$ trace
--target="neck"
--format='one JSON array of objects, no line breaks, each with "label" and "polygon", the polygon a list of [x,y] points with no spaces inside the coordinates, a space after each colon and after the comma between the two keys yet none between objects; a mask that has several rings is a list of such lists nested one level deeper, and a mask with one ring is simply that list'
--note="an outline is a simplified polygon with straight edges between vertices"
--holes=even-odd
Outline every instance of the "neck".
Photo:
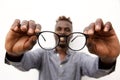
[{"label": "neck", "polygon": [[57,47],[56,50],[59,54],[63,53],[67,53],[65,52],[69,49],[67,48],[65,48]]},{"label": "neck", "polygon": [[65,48],[57,47],[56,50],[60,56],[61,61],[63,61],[66,55],[66,51],[69,49]]}]

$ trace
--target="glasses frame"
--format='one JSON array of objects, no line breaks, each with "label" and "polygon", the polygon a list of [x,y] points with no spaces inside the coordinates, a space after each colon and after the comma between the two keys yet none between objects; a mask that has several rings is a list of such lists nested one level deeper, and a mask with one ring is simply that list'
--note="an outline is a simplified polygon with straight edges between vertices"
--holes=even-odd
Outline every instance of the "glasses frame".
[{"label": "glasses frame", "polygon": [[[85,46],[87,42],[87,38],[90,37],[88,35],[81,32],[73,32],[66,37],[68,37],[73,34],[80,34],[84,35],[85,39],[85,43],[82,48],[77,50],[73,49],[69,46],[69,42],[67,40],[67,47],[72,50],[74,51],[78,51],[82,50]],[[74,39],[77,38],[76,36]]]},{"label": "glasses frame", "polygon": [[[38,43],[41,48],[45,50],[50,50],[55,49],[58,45],[60,41],[60,37],[62,37],[56,33],[52,31],[42,31],[36,34],[36,35],[38,39]],[[73,33],[68,34],[70,35],[64,36],[66,38],[67,46],[68,48],[74,51],[78,51],[82,50],[85,46],[87,42],[87,38],[90,37],[88,35],[81,32],[71,32]],[[39,39],[39,35],[43,33],[44,33],[47,32],[52,33],[58,37],[58,42],[55,47],[50,49],[46,49],[42,47],[39,41],[41,41]],[[73,49],[69,47],[68,37],[71,35],[76,34],[76,33],[79,34],[81,34],[85,36],[85,43],[83,47],[81,49],[77,50]],[[46,39],[42,36],[44,40]]]}]

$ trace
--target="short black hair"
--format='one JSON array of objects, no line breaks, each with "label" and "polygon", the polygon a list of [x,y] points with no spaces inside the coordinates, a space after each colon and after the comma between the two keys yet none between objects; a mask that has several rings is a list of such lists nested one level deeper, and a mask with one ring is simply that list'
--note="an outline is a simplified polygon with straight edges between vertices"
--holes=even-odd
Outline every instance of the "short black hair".
[{"label": "short black hair", "polygon": [[56,22],[64,20],[70,22],[72,25],[72,22],[70,18],[70,17],[63,16],[59,16],[59,17],[56,21]]}]

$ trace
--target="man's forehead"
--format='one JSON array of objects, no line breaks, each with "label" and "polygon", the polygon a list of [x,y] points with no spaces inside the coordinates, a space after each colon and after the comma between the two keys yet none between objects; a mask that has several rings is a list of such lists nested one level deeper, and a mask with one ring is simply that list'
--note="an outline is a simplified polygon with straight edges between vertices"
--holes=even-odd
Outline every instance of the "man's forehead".
[{"label": "man's forehead", "polygon": [[59,21],[56,23],[56,27],[57,25],[60,26],[72,26],[72,24],[70,22],[66,21],[62,20],[64,21]]}]

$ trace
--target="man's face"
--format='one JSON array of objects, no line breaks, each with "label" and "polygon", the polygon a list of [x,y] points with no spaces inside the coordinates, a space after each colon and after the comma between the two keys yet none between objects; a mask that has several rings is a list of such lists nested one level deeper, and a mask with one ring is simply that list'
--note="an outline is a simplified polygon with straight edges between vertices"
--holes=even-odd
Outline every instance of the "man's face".
[{"label": "man's face", "polygon": [[70,22],[66,21],[58,21],[56,24],[55,29],[55,33],[57,33],[60,37],[61,35],[60,40],[59,46],[63,48],[67,47],[67,41],[66,37],[63,37],[69,35],[71,32],[72,34],[72,24]]}]

